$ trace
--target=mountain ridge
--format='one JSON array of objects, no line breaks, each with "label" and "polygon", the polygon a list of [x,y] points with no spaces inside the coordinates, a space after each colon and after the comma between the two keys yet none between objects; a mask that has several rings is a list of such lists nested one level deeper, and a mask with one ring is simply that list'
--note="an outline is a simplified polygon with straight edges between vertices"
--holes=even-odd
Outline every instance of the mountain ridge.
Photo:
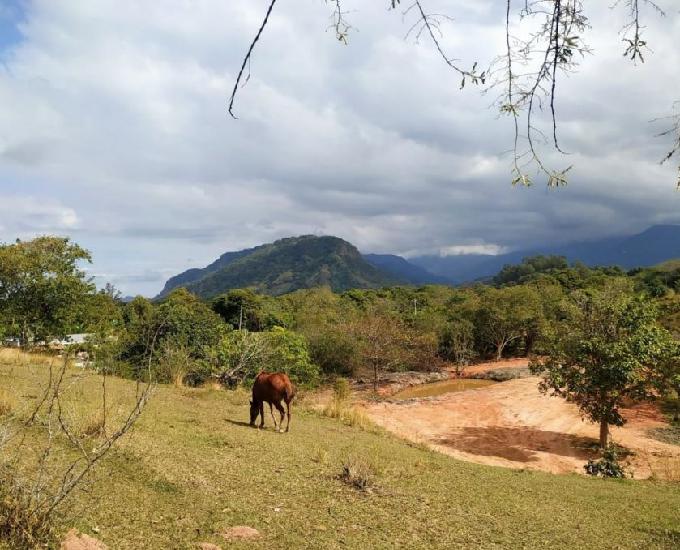
[{"label": "mountain ridge", "polygon": [[337,237],[319,237],[311,235],[305,235],[298,237],[290,237],[249,249],[224,254],[214,262],[205,267],[188,270],[168,280],[158,299],[162,298],[175,288],[182,286],[202,297],[209,298],[235,288],[250,288],[263,293],[277,295],[304,288],[327,286],[336,291],[343,291],[352,288],[375,288],[397,284],[404,282],[380,270],[366,260],[352,244]]},{"label": "mountain ridge", "polygon": [[651,266],[680,257],[680,225],[656,225],[634,235],[615,237],[521,250],[500,255],[418,256],[407,259],[393,254],[361,254],[354,245],[338,237],[306,235],[286,238],[251,248],[225,253],[206,267],[189,269],[169,279],[157,298],[162,298],[175,288],[183,286],[204,297],[211,297],[233,288],[249,287],[261,292],[277,295],[303,288],[327,286],[338,292],[352,288],[373,288],[401,284],[421,285],[432,284],[456,285],[485,279],[494,276],[507,264],[518,264],[526,257],[541,255],[563,255],[571,263],[578,261],[590,266],[601,265],[618,265],[625,269]]}]

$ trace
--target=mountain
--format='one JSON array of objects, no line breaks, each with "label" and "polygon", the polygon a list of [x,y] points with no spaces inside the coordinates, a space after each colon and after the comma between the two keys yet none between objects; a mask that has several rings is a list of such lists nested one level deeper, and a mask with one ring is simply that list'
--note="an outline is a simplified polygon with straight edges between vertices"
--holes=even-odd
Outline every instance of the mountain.
[{"label": "mountain", "polygon": [[258,292],[274,295],[279,295],[299,289],[328,286],[335,291],[342,291],[353,288],[375,288],[397,284],[403,281],[396,277],[380,270],[364,259],[353,245],[337,237],[319,237],[309,235],[298,237],[282,239],[272,243],[241,251],[227,253],[205,268],[189,270],[170,279],[159,296],[164,296],[173,289],[182,286],[202,297],[209,298],[235,288],[252,288]]},{"label": "mountain", "polygon": [[363,254],[365,260],[377,268],[404,282],[415,285],[438,284],[450,284],[451,281],[445,277],[434,274],[427,270],[408,261],[401,256],[386,254]]},{"label": "mountain", "polygon": [[495,275],[506,264],[518,264],[525,257],[539,255],[557,255],[564,256],[571,262],[579,261],[589,266],[604,265],[617,265],[625,269],[652,266],[680,256],[680,225],[658,225],[649,228],[641,233],[630,236],[609,238],[591,241],[579,242],[558,246],[546,246],[533,249],[521,250],[506,254],[494,256],[485,255],[437,256],[424,256],[409,258],[409,262],[437,275],[445,277],[455,283],[468,282]]}]

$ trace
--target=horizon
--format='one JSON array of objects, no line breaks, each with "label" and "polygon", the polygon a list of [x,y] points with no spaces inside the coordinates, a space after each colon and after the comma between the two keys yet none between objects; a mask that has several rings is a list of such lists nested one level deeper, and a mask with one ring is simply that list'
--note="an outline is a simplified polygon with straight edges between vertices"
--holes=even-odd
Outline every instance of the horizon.
[{"label": "horizon", "polygon": [[[578,73],[564,79],[558,110],[566,157],[550,151],[545,157],[558,167],[573,164],[568,187],[549,191],[541,181],[528,188],[510,186],[509,126],[471,84],[460,90],[459,76],[446,70],[432,45],[403,39],[409,22],[380,6],[346,1],[354,31],[344,47],[327,31],[328,6],[318,1],[302,13],[296,6],[277,5],[276,16],[257,48],[248,84],[239,93],[235,121],[227,116],[226,103],[244,52],[261,20],[265,2],[174,2],[140,8],[131,0],[74,3],[10,0],[0,7],[0,192],[0,242],[46,234],[67,235],[93,253],[92,274],[99,285],[110,281],[126,295],[155,295],[171,275],[210,263],[226,251],[244,249],[292,235],[323,233],[343,238],[363,252],[409,256],[429,251],[502,253],[635,234],[655,225],[680,225],[680,195],[675,188],[677,166],[659,164],[669,145],[656,135],[665,128],[659,120],[671,112],[680,85],[677,17],[645,18],[652,51],[637,66],[622,57],[618,29],[626,14],[594,5],[587,39],[596,53],[583,59]],[[443,42],[463,60],[489,62],[502,48],[503,10],[494,1],[458,1],[454,20]],[[445,1],[431,1],[432,10],[445,11]]]}]

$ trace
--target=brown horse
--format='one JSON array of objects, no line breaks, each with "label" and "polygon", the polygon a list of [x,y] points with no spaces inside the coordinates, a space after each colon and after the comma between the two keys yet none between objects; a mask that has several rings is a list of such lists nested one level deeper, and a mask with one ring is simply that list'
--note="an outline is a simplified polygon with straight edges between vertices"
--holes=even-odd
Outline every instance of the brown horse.
[{"label": "brown horse", "polygon": [[[254,426],[258,416],[261,416],[260,428],[264,428],[264,401],[270,405],[270,410],[274,424],[275,430],[282,431],[282,425],[285,414],[281,401],[286,402],[287,414],[287,426],[285,432],[289,431],[291,415],[290,410],[290,404],[296,394],[296,388],[285,373],[271,373],[261,372],[256,378],[253,386],[252,395],[252,401],[250,401],[250,425]],[[280,413],[281,416],[278,428],[272,407],[275,406]]]}]

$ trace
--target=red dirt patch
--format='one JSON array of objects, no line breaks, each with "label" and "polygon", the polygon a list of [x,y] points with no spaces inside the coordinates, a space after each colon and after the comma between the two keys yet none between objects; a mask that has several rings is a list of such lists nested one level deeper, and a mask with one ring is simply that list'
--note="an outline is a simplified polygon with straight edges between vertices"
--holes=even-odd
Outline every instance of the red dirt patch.
[{"label": "red dirt patch", "polygon": [[244,540],[250,540],[259,538],[261,535],[259,531],[251,527],[247,526],[236,526],[228,529],[221,534],[225,539],[229,541]]},{"label": "red dirt patch", "polygon": [[71,529],[67,534],[60,547],[61,550],[108,550],[108,547],[100,541],[88,535],[81,533],[75,529]]},{"label": "red dirt patch", "polygon": [[[554,473],[583,473],[583,464],[597,453],[598,426],[582,420],[576,406],[560,398],[543,395],[537,389],[538,378],[524,378],[496,384],[483,388],[448,394],[430,400],[401,403],[365,402],[362,406],[374,422],[408,439],[423,443],[432,448],[461,459],[479,463],[513,468],[542,470]],[[635,478],[646,478],[653,474],[664,478],[670,464],[674,472],[680,466],[680,447],[660,442],[646,436],[650,428],[665,426],[663,418],[652,404],[644,404],[622,411],[628,422],[623,428],[611,427],[614,442],[633,453],[625,459]],[[513,360],[506,368],[521,366],[520,360]]]}]

